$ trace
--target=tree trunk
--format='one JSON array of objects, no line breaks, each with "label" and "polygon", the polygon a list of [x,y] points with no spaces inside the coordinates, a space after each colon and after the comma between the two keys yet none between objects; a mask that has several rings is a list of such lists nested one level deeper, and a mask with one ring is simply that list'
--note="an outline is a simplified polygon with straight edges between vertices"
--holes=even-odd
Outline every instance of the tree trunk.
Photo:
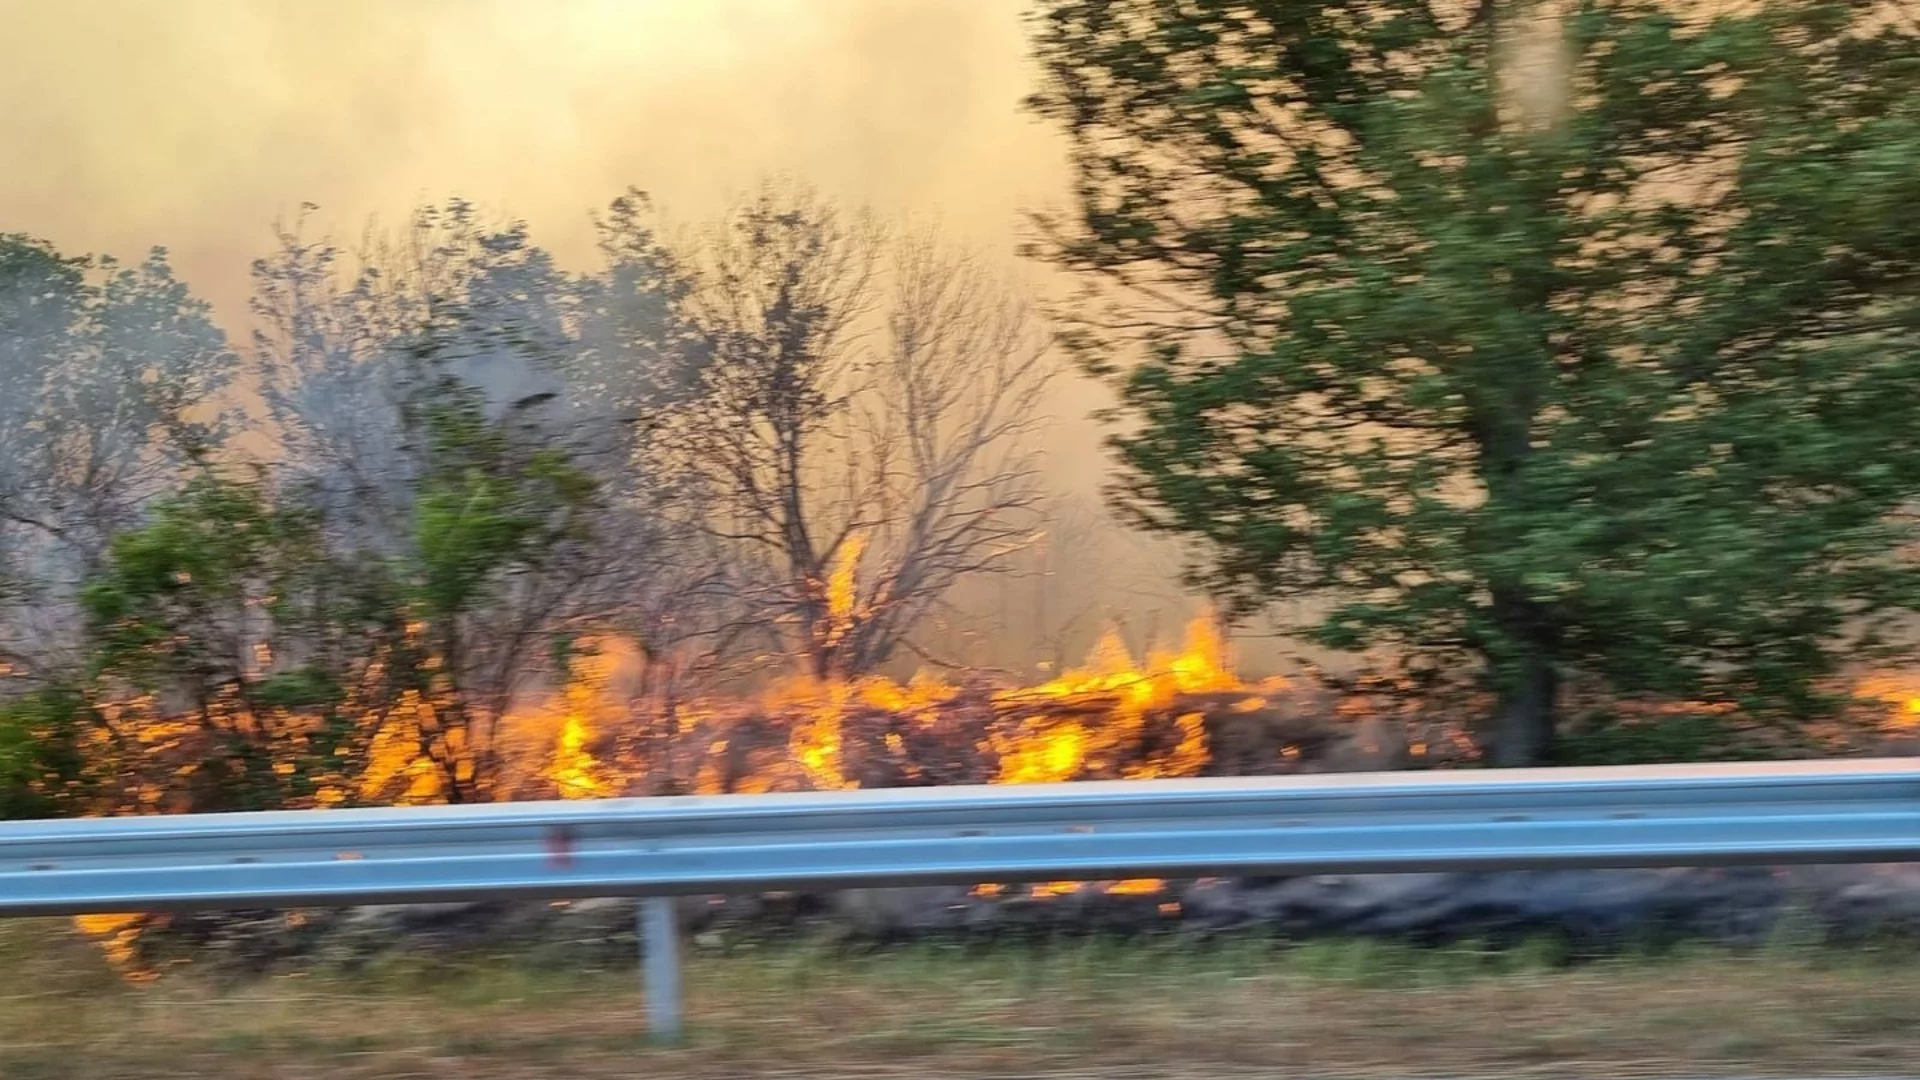
[{"label": "tree trunk", "polygon": [[1499,694],[1491,762],[1497,767],[1525,767],[1542,764],[1554,739],[1558,680],[1554,666],[1548,658],[1536,655],[1527,658],[1512,675]]}]

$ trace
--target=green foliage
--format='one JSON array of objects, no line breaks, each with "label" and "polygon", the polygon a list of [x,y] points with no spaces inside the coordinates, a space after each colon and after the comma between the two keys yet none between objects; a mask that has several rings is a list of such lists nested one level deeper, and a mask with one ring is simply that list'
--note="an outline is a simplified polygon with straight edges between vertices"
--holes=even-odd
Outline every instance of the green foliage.
[{"label": "green foliage", "polygon": [[[256,357],[285,458],[248,474],[226,474],[211,464],[224,433],[218,398],[237,360],[158,250],[137,265],[68,256],[33,238],[0,234],[0,373],[17,393],[0,406],[0,645],[0,661],[35,679],[68,674],[77,723],[102,771],[124,780],[115,808],[158,799],[168,809],[232,809],[386,797],[361,783],[379,746],[385,775],[416,746],[442,768],[448,798],[489,794],[493,728],[544,653],[545,642],[585,627],[585,585],[605,573],[602,481],[579,460],[594,451],[624,463],[632,440],[619,415],[688,392],[688,380],[667,370],[686,331],[660,323],[686,290],[633,200],[618,201],[602,230],[609,270],[590,281],[559,272],[518,222],[495,226],[458,199],[415,214],[404,242],[421,260],[401,267],[374,255],[352,276],[336,281],[335,250],[282,233],[283,253],[256,266]],[[62,761],[62,734],[22,697],[0,733],[5,800],[55,788],[41,774]],[[543,409],[564,387],[588,397],[559,421]],[[556,388],[502,403],[499,386],[518,382]]]},{"label": "green foliage", "polygon": [[[311,797],[322,778],[348,771],[369,737],[347,710],[346,684],[379,656],[392,631],[368,616],[354,567],[328,555],[317,515],[296,503],[277,501],[264,481],[234,481],[206,472],[154,507],[148,524],[115,537],[107,563],[82,592],[92,651],[91,679],[101,694],[145,697],[138,720],[168,717],[190,721],[195,809],[265,808]],[[305,663],[283,665],[277,658],[289,653],[305,657]]]},{"label": "green foliage", "polygon": [[[1326,605],[1313,636],[1337,649],[1394,646],[1436,665],[1473,657],[1500,698],[1495,760],[1526,763],[1548,750],[1559,682],[1585,671],[1624,691],[1734,697],[1753,712],[1805,717],[1832,705],[1816,689],[1841,659],[1885,644],[1879,620],[1919,600],[1902,511],[1920,483],[1920,137],[1920,42],[1909,19],[1870,20],[1848,0],[1776,0],[1716,15],[1660,0],[1578,0],[1554,23],[1537,4],[1343,0],[1323,4],[1048,0],[1035,24],[1048,84],[1034,105],[1073,134],[1078,215],[1056,234],[1055,259],[1093,279],[1156,297],[1124,324],[1089,318],[1068,339],[1097,371],[1122,370],[1121,501],[1142,523],[1201,541],[1194,578],[1247,613],[1276,597],[1311,595]],[[1534,74],[1512,59],[1529,38],[1549,43]]]},{"label": "green foliage", "polygon": [[265,676],[252,688],[251,696],[254,702],[263,708],[301,711],[333,707],[344,699],[345,693],[335,673],[313,666],[304,666]]},{"label": "green foliage", "polygon": [[1634,765],[1642,764],[1769,760],[1781,755],[1726,716],[1691,713],[1676,715],[1629,719],[1607,716],[1590,716],[1570,725],[1553,746],[1548,760],[1553,764],[1580,766]]},{"label": "green foliage", "polygon": [[91,789],[91,774],[83,740],[93,721],[84,697],[70,688],[50,687],[37,690],[0,704],[0,820],[65,816],[82,808]]},{"label": "green foliage", "polygon": [[322,556],[312,516],[274,505],[260,484],[233,482],[205,473],[193,479],[181,493],[156,505],[148,525],[120,534],[112,543],[108,568],[85,588],[81,602],[91,621],[98,669],[124,677],[143,691],[186,689],[192,683],[194,694],[219,692],[199,684],[209,676],[232,675],[245,663],[231,648],[247,632],[244,623],[251,609],[284,617],[301,592],[302,579],[314,573]]},{"label": "green foliage", "polygon": [[423,466],[412,510],[412,562],[402,571],[410,586],[410,604],[436,660],[431,671],[416,669],[413,684],[436,703],[434,731],[424,733],[423,746],[440,767],[450,799],[468,801],[487,793],[495,779],[497,723],[509,704],[512,682],[475,676],[476,669],[501,663],[488,649],[501,639],[473,624],[496,619],[513,591],[565,586],[587,572],[592,512],[599,504],[599,484],[536,424],[516,422],[543,400],[515,402],[501,419],[492,418],[478,389],[448,378],[431,382],[414,416],[424,432]]},{"label": "green foliage", "polygon": [[0,383],[8,390],[0,404],[0,657],[19,686],[0,707],[0,816],[69,813],[85,808],[93,768],[99,719],[64,653],[77,628],[66,621],[83,578],[104,560],[113,532],[137,519],[138,501],[221,435],[223,418],[211,400],[232,376],[237,360],[201,302],[173,275],[164,250],[154,249],[143,261],[123,265],[109,258],[69,257],[44,241],[18,234],[0,234]]},{"label": "green foliage", "polygon": [[409,546],[378,558],[347,550],[299,493],[278,491],[261,476],[235,480],[207,470],[152,507],[145,524],[115,537],[104,565],[83,590],[94,691],[118,700],[139,700],[138,721],[186,721],[193,734],[176,739],[177,751],[191,758],[188,799],[193,809],[237,809],[298,804],[323,787],[350,794],[392,707],[410,690],[433,704],[431,712],[404,721],[428,726],[406,734],[441,768],[450,798],[476,798],[491,782],[490,735],[475,726],[495,723],[505,702],[476,699],[469,672],[502,661],[476,642],[473,621],[490,619],[504,591],[527,588],[529,572],[560,565],[586,540],[597,485],[566,454],[512,421],[491,419],[478,392],[452,379],[430,385],[415,401],[422,436]]},{"label": "green foliage", "polygon": [[492,419],[479,390],[450,379],[439,379],[416,407],[425,433],[424,470],[414,509],[414,540],[418,555],[418,594],[428,617],[452,620],[478,606],[505,569],[547,564],[560,556],[565,545],[589,540],[588,513],[596,504],[599,489],[593,477],[575,465],[564,449],[544,443],[534,425],[515,425],[516,416],[543,403],[540,399],[515,403],[505,420]]},{"label": "green foliage", "polygon": [[534,456],[523,469],[502,475],[475,469],[431,483],[421,495],[416,507],[415,536],[420,555],[421,595],[428,613],[443,618],[461,615],[477,605],[489,583],[507,566],[543,562],[560,542],[579,537],[580,521],[574,513],[592,499],[593,483],[563,461],[543,453]]}]

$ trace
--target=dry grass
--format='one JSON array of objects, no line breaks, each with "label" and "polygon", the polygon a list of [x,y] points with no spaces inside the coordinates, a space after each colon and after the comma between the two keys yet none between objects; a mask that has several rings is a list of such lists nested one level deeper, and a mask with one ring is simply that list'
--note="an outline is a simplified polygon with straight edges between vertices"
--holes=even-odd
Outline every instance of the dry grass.
[{"label": "dry grass", "polygon": [[1350,943],[1279,951],[1252,941],[1213,946],[1079,942],[1038,949],[909,948],[858,955],[800,944],[689,960],[689,1042],[671,1049],[647,1044],[633,971],[556,972],[496,958],[459,965],[404,963],[354,979],[285,976],[224,990],[182,973],[145,986],[127,986],[59,922],[0,925],[0,1076],[8,1080],[159,1078],[567,1078],[759,1075],[913,1077],[1207,1075],[1585,1076],[1890,1074],[1914,1068],[1920,1057],[1920,967],[1887,953],[1780,949],[1610,961],[1561,970],[1528,953],[1416,952]]}]

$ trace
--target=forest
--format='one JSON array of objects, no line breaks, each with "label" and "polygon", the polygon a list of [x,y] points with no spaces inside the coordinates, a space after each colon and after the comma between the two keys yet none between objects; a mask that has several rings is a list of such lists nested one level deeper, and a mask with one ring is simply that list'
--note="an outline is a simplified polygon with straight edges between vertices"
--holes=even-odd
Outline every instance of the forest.
[{"label": "forest", "polygon": [[[346,243],[299,215],[264,231],[243,333],[223,326],[159,247],[133,261],[65,251],[27,231],[0,236],[0,818],[1377,767],[1462,767],[1884,751],[1911,732],[1920,423],[1920,25],[1901,5],[1831,0],[1695,6],[1616,0],[1541,6],[1353,0],[1323,4],[1046,0],[1027,22],[1039,79],[1026,108],[1071,147],[1071,208],[1033,216],[1025,256],[1075,283],[1070,300],[1039,297],[998,253],[775,177],[704,221],[670,226],[642,188],[617,193],[594,213],[595,259],[566,266],[514,216],[448,197]],[[1126,529],[1175,545],[1202,613],[1181,633],[1099,633],[1121,602],[1032,618],[1058,573],[1101,584],[1100,535]],[[1090,377],[1108,387],[1113,524],[1060,496],[1042,439],[1058,380]],[[1296,639],[1353,663],[1244,674],[1228,641],[1233,627],[1303,601]]]}]

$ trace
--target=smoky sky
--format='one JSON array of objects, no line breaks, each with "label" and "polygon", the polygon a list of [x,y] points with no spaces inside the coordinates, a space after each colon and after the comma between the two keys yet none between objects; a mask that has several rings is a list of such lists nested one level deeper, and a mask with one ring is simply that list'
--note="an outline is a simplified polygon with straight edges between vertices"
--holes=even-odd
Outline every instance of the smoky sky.
[{"label": "smoky sky", "polygon": [[566,258],[588,244],[586,213],[630,184],[652,191],[674,215],[699,217],[770,172],[794,175],[844,199],[870,202],[885,212],[936,215],[966,239],[1010,252],[1024,210],[1058,200],[1065,174],[1059,137],[1018,107],[1034,81],[1023,38],[1022,0],[114,0],[73,4],[0,0],[0,142],[9,165],[0,171],[0,227],[41,233],[67,248],[131,253],[160,242],[225,315],[244,310],[246,259],[263,248],[267,223],[311,200],[337,228],[455,193],[530,221],[541,240]]},{"label": "smoky sky", "polygon": [[[133,256],[158,243],[239,340],[246,322],[247,264],[267,248],[270,224],[317,203],[316,225],[350,240],[372,215],[393,223],[415,205],[456,194],[531,223],[536,240],[577,265],[590,254],[589,212],[632,184],[652,193],[671,221],[700,219],[770,174],[790,176],[887,214],[936,219],[951,236],[998,256],[1042,290],[1054,282],[1045,269],[1014,260],[1027,212],[1061,204],[1067,175],[1062,137],[1019,106],[1036,85],[1022,23],[1027,0],[96,0],[80,3],[0,0],[0,230],[40,234],[67,250]],[[1097,427],[1085,419],[1103,392],[1074,378],[1057,386],[1052,461],[1062,486],[1091,494],[1103,470]]]},{"label": "smoky sky", "polygon": [[[132,258],[159,244],[239,344],[247,339],[248,264],[271,246],[271,226],[318,204],[309,226],[351,245],[372,218],[397,226],[412,207],[458,195],[492,213],[527,219],[536,241],[576,268],[592,259],[591,212],[632,185],[650,192],[670,223],[697,223],[770,176],[798,179],[843,202],[868,204],[884,215],[936,221],[948,236],[1000,261],[1038,292],[1059,295],[1060,277],[1014,256],[1030,211],[1061,207],[1068,195],[1064,137],[1020,106],[1037,85],[1023,21],[1030,0],[77,0],[0,0],[0,230],[38,234],[66,250]],[[1045,448],[1053,488],[1091,505],[1111,465],[1090,412],[1111,400],[1103,388],[1071,375],[1054,383]]]}]

